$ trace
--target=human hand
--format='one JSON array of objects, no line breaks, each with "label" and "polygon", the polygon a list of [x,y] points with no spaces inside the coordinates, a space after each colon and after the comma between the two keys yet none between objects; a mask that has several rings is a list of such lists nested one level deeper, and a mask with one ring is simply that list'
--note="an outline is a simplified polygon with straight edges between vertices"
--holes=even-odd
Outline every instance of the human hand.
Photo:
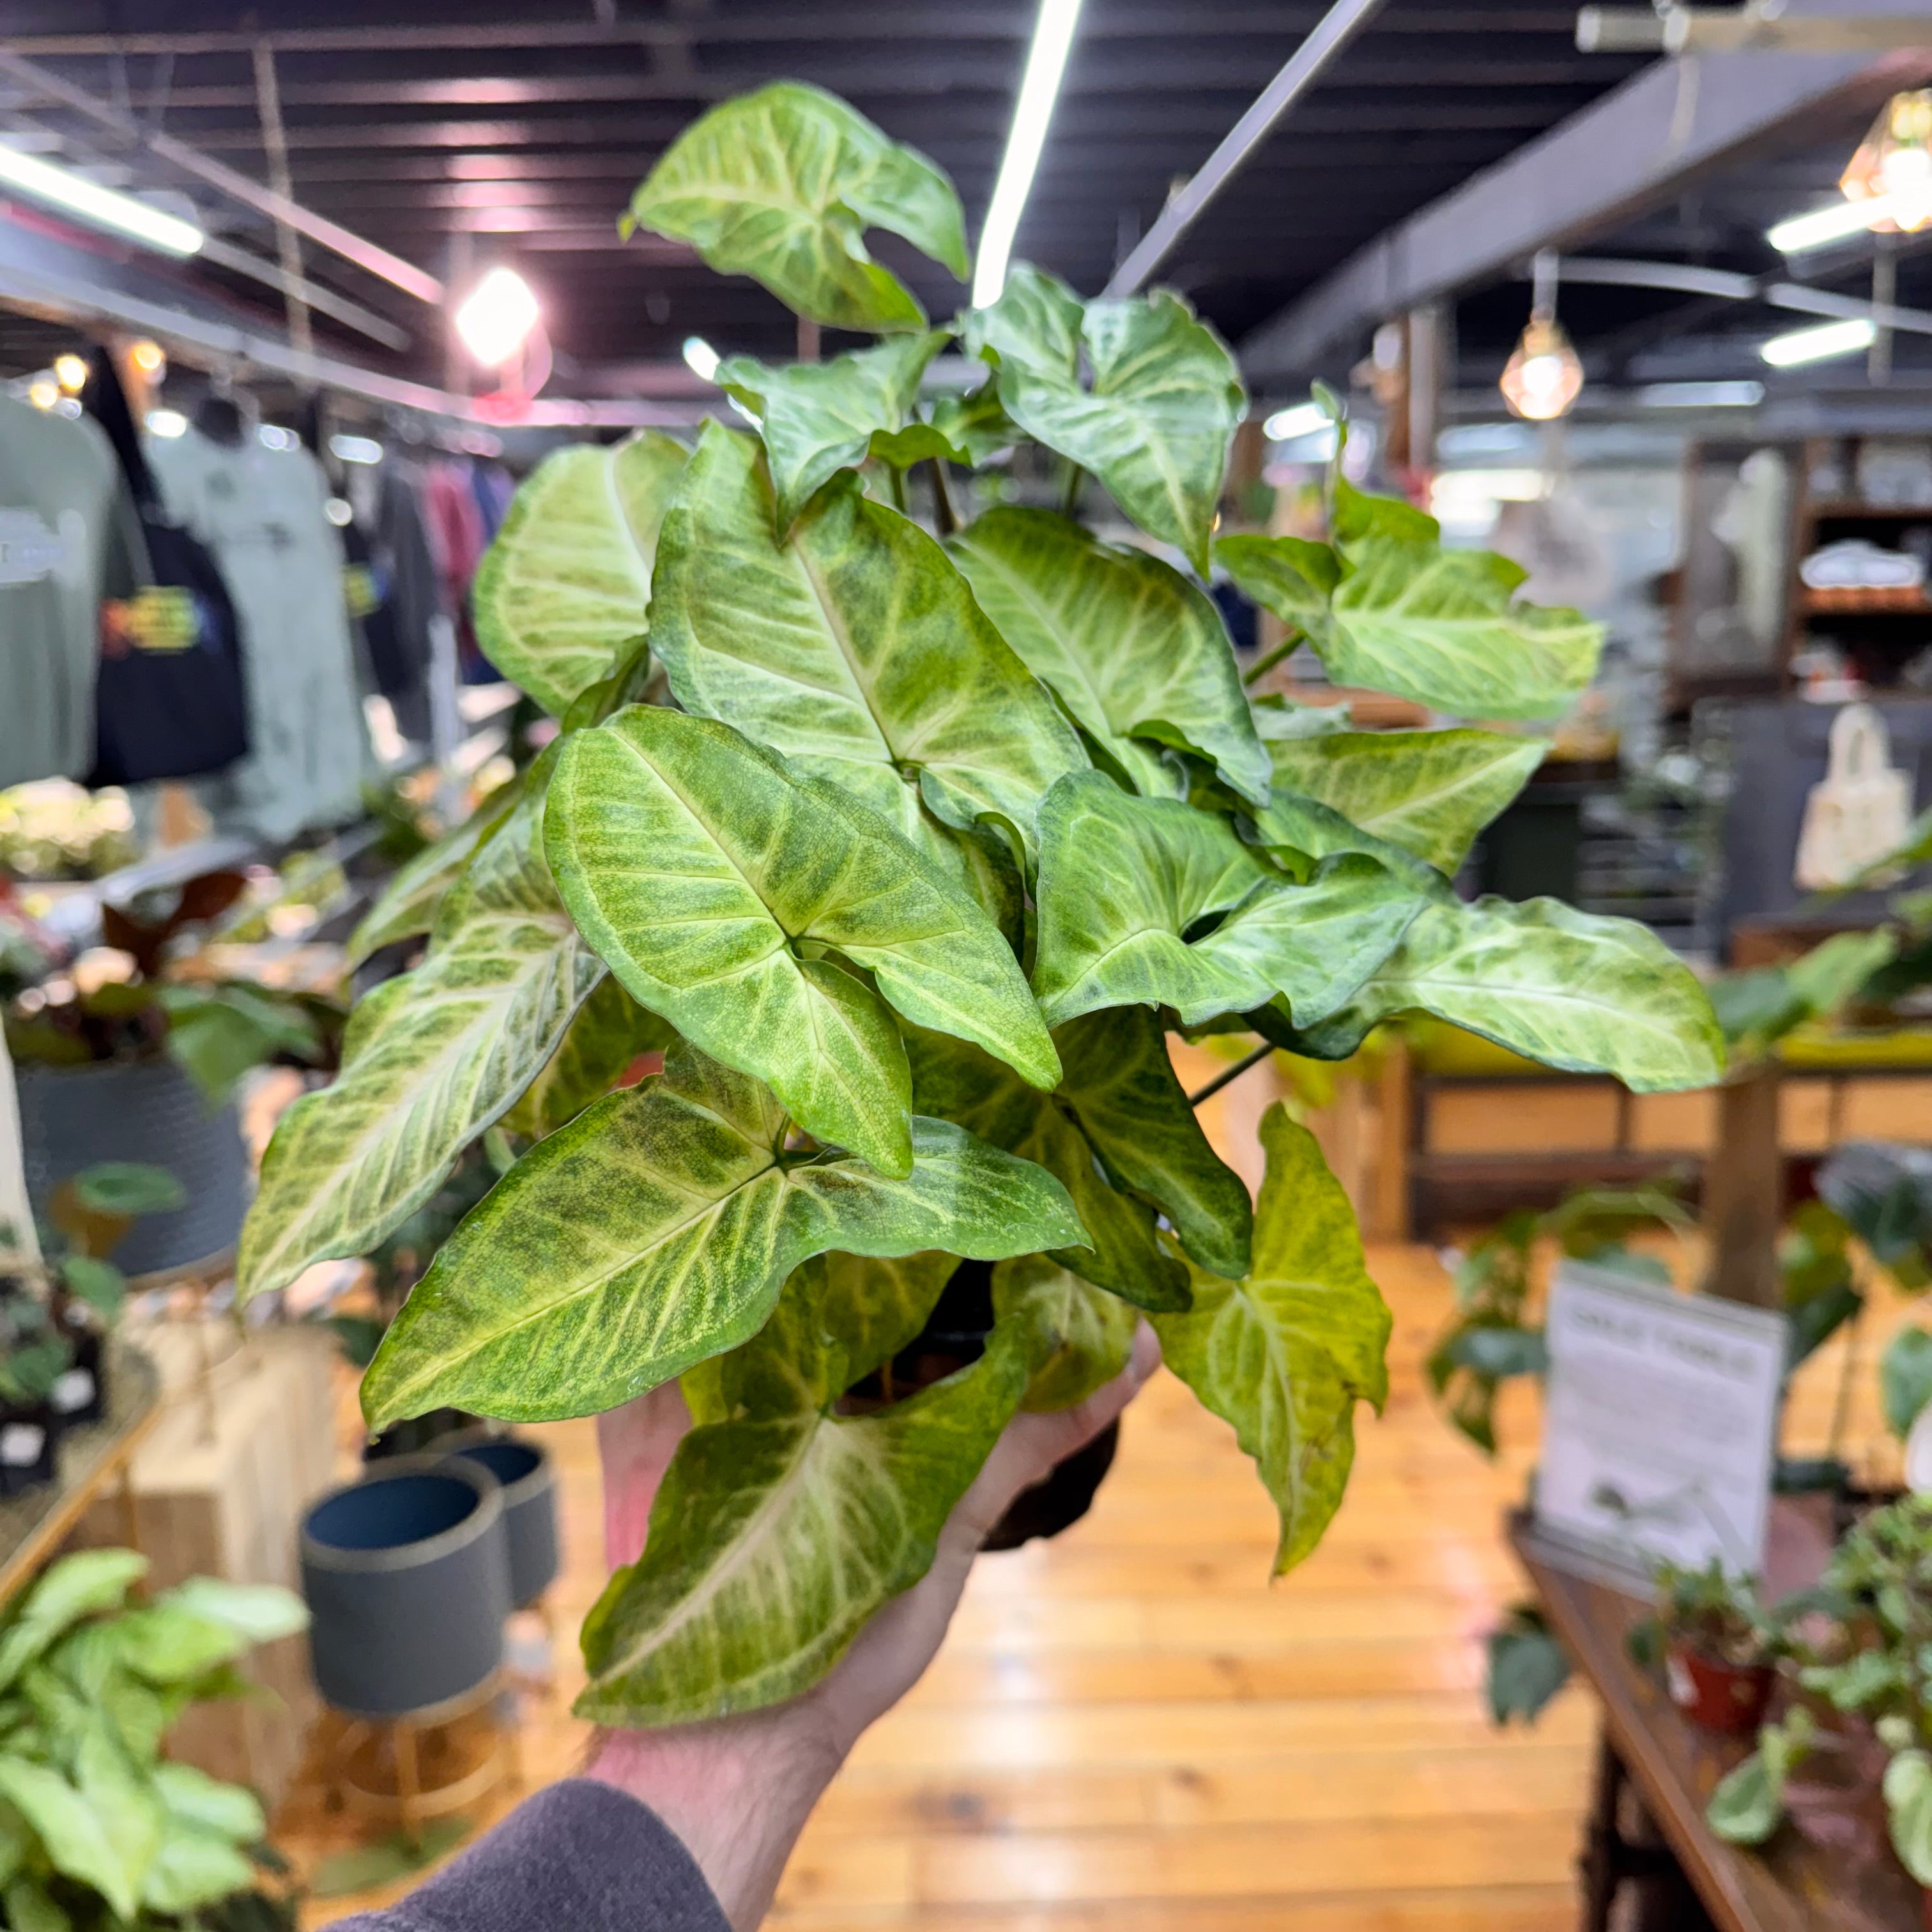
[{"label": "human hand", "polygon": [[[797,1700],[742,1716],[645,1732],[605,1731],[594,1748],[586,1774],[616,1785],[646,1803],[685,1843],[736,1932],[752,1932],[768,1911],[785,1862],[811,1810],[862,1732],[912,1688],[938,1652],[981,1544],[1016,1498],[1117,1418],[1160,1363],[1158,1342],[1143,1322],[1127,1369],[1079,1406],[1058,1413],[1016,1415],[1000,1437],[979,1475],[947,1520],[927,1576],[880,1609],[827,1677]],[[604,1474],[607,1558],[613,1566],[635,1561],[644,1545],[651,1500],[691,1418],[674,1382],[598,1420]]]}]

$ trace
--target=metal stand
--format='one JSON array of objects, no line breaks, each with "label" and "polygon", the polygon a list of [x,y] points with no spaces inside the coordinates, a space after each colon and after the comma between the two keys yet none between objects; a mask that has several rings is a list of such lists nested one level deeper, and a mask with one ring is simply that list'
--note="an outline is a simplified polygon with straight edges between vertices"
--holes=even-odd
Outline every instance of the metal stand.
[{"label": "metal stand", "polygon": [[[1580,1862],[1580,1932],[1610,1932],[1613,1907],[1627,1884],[1637,1894],[1622,1922],[1622,1932],[1710,1932],[1711,1923],[1672,1851],[1650,1820],[1606,1730],[1600,1729],[1592,1800]],[[1627,1806],[1631,1815],[1634,1834],[1626,1834],[1624,1822]]]},{"label": "metal stand", "polygon": [[499,1672],[462,1696],[423,1710],[380,1719],[331,1709],[324,1720],[335,1730],[321,1741],[326,1808],[394,1822],[407,1834],[416,1837],[427,1821],[466,1809],[502,1787],[520,1792],[524,1784],[516,1724],[506,1720],[499,1707],[506,1687]]}]

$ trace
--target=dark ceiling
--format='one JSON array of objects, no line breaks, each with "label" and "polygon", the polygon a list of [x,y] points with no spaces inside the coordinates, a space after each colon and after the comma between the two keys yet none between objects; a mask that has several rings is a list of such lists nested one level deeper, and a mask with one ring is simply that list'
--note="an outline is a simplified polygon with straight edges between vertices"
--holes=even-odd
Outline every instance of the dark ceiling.
[{"label": "dark ceiling", "polygon": [[[546,299],[563,389],[620,394],[694,332],[730,350],[783,355],[793,341],[789,316],[754,286],[718,278],[678,248],[615,232],[629,190],[670,140],[710,104],[774,77],[802,77],[842,94],[894,136],[922,147],[953,174],[976,232],[1004,146],[1036,8],[1028,0],[580,0],[575,6],[463,7],[442,0],[272,0],[244,11],[209,0],[25,0],[7,8],[7,45],[238,170],[267,178],[251,43],[271,37],[296,199],[453,282],[499,259],[520,267]],[[1575,51],[1575,6],[1526,0],[1390,0],[1182,242],[1160,273],[1234,340],[1378,232],[1614,86],[1638,63]],[[1180,178],[1199,165],[1326,9],[1312,0],[1088,1],[1018,249],[1094,293]],[[17,85],[0,89],[0,125],[62,136],[69,158],[125,162],[130,185],[182,187],[230,244],[272,256],[266,224]],[[440,316],[310,244],[306,272],[412,333],[400,356],[320,318],[318,337],[334,353],[441,380],[446,355]],[[944,272],[885,245],[935,315],[950,314],[964,294]],[[261,314],[279,305],[262,280],[197,263]]]}]

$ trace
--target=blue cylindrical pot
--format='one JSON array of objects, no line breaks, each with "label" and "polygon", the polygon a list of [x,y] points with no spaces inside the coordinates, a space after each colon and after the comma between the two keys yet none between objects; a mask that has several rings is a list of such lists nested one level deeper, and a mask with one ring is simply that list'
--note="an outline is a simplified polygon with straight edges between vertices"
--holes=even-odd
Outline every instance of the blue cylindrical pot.
[{"label": "blue cylindrical pot", "polygon": [[486,1469],[500,1485],[508,1548],[512,1600],[521,1610],[532,1605],[555,1580],[561,1564],[554,1467],[546,1450],[525,1438],[477,1434],[448,1447],[449,1455]]},{"label": "blue cylindrical pot", "polygon": [[310,1638],[315,1679],[324,1699],[338,1710],[374,1718],[424,1713],[458,1702],[484,1684],[502,1664],[504,1622],[512,1606],[502,1496],[494,1477],[474,1463],[423,1460],[391,1461],[325,1497],[308,1512],[300,1538],[304,1594],[312,1615]]},{"label": "blue cylindrical pot", "polygon": [[26,1174],[31,1203],[36,1216],[47,1217],[56,1189],[79,1172],[101,1162],[140,1162],[167,1168],[180,1180],[188,1197],[183,1208],[137,1218],[112,1258],[128,1275],[141,1276],[185,1268],[232,1253],[251,1190],[250,1163],[232,1102],[212,1111],[189,1077],[170,1059],[61,1067],[26,1064],[16,1068]]}]

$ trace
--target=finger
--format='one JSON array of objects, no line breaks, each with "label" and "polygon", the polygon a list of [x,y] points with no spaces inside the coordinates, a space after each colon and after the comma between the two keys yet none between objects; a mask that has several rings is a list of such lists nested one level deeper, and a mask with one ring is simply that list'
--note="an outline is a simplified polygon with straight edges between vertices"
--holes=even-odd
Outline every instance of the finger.
[{"label": "finger", "polygon": [[976,1550],[1022,1491],[1043,1479],[1057,1464],[1078,1451],[1118,1418],[1160,1364],[1160,1345],[1150,1325],[1144,1321],[1138,1324],[1128,1365],[1118,1376],[1072,1408],[1048,1413],[1018,1414],[1002,1432],[979,1475],[948,1521],[944,1540]]},{"label": "finger", "polygon": [[678,1444],[692,1426],[691,1415],[678,1382],[674,1378],[618,1408],[597,1417],[598,1438],[602,1468],[607,1566],[615,1568],[634,1562],[644,1549],[652,1503]]}]

